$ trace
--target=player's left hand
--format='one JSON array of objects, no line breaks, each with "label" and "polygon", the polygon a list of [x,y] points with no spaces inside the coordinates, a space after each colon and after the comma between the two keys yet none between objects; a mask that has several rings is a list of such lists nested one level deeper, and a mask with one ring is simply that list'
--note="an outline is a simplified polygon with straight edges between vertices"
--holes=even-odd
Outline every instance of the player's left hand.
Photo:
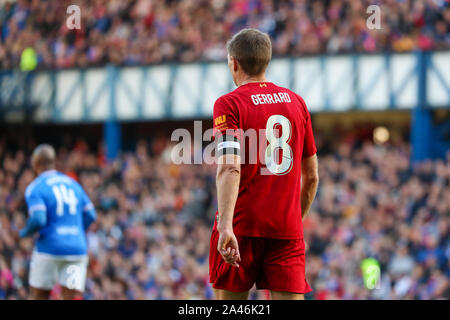
[{"label": "player's left hand", "polygon": [[225,261],[235,267],[239,267],[238,261],[239,263],[241,260],[239,250],[238,242],[232,230],[227,230],[219,232],[219,237],[217,250],[219,251]]}]

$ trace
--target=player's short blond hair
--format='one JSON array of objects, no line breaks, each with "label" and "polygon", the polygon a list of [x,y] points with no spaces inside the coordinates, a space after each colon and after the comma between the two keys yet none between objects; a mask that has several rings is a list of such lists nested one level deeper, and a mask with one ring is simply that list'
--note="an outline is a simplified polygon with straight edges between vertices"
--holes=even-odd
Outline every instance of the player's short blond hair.
[{"label": "player's short blond hair", "polygon": [[244,72],[250,76],[258,75],[265,71],[272,57],[272,47],[270,38],[268,34],[252,28],[246,28],[234,35],[227,43],[227,48],[228,54],[236,59]]}]

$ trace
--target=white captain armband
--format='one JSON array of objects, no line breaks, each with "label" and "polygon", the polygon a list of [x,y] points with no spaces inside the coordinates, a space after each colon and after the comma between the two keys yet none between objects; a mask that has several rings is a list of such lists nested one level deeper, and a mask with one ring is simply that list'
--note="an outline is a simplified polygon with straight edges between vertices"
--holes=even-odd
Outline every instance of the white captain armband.
[{"label": "white captain armband", "polygon": [[239,140],[235,137],[231,136],[222,136],[217,145],[217,154],[218,156],[227,155],[240,155],[240,144]]}]

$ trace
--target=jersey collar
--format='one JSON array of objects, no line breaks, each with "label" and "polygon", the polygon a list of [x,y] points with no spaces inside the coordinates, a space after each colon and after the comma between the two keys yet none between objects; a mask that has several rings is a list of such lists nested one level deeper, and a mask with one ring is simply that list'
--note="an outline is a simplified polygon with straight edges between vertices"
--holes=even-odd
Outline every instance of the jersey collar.
[{"label": "jersey collar", "polygon": [[47,170],[42,172],[39,176],[47,176],[52,175],[57,173],[57,170],[53,169],[49,170]]}]

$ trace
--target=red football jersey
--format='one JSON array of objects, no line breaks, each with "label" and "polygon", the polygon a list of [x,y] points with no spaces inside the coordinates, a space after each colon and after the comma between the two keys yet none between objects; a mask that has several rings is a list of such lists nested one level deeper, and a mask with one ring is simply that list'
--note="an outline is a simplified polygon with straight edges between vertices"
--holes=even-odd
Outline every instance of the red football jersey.
[{"label": "red football jersey", "polygon": [[[277,86],[270,82],[256,82],[246,84],[219,98],[214,104],[214,128],[216,133],[230,135],[229,129],[241,130],[233,136],[240,142],[241,152],[241,177],[238,198],[236,203],[233,221],[233,228],[236,235],[245,236],[284,239],[303,239],[303,233],[301,213],[301,159],[315,155],[316,149],[312,129],[310,115],[302,98],[291,90]],[[217,218],[213,227],[217,227]]]}]

